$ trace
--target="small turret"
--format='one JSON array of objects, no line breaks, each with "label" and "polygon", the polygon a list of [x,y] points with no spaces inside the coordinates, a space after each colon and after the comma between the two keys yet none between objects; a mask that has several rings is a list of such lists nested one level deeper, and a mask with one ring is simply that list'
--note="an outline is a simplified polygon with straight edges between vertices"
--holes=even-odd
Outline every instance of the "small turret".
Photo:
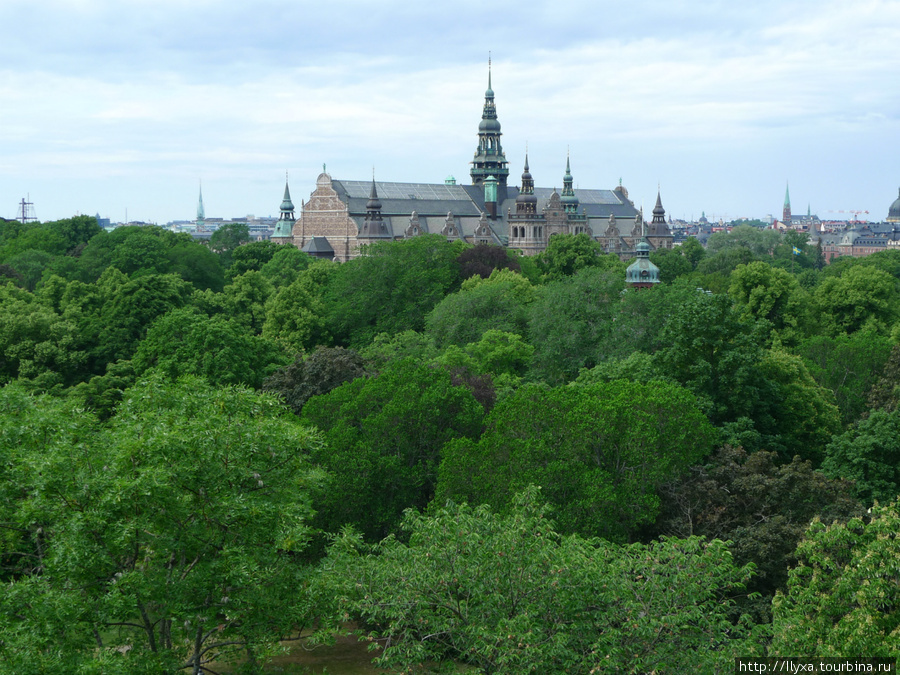
[{"label": "small turret", "polygon": [[569,156],[567,156],[566,170],[563,181],[563,187],[561,195],[561,202],[566,213],[574,214],[577,210],[579,204],[579,200],[575,195],[573,187],[573,177],[571,173]]}]

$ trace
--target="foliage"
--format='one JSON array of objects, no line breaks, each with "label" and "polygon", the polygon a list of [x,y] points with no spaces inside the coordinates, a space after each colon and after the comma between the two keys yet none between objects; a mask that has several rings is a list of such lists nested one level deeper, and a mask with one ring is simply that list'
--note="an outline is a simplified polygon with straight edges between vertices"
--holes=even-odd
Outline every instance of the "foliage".
[{"label": "foliage", "polygon": [[768,606],[776,590],[784,588],[790,567],[796,563],[794,551],[812,518],[817,516],[828,522],[837,519],[844,521],[861,513],[861,507],[852,496],[851,485],[845,481],[828,479],[823,473],[813,470],[811,463],[795,456],[791,462],[779,464],[776,453],[761,451],[748,454],[744,449],[725,446],[717,451],[705,465],[697,465],[662,488],[663,506],[658,526],[663,533],[680,537],[698,536],[732,542],[730,548],[738,564],[754,563],[757,573],[748,586],[748,591],[761,593],[760,599],[744,599],[740,605],[748,609],[752,606],[763,621],[770,621]]},{"label": "foliage", "polygon": [[833,338],[825,336],[812,336],[797,347],[796,351],[806,362],[810,373],[820,385],[832,391],[841,414],[842,424],[848,425],[859,419],[867,410],[867,394],[879,380],[891,351],[891,343],[886,337],[870,331],[861,331],[848,336],[844,335]]},{"label": "foliage", "polygon": [[774,267],[762,261],[754,261],[736,268],[731,276],[730,293],[746,318],[752,321],[765,320],[769,322],[783,344],[794,344],[803,336],[805,325],[805,315],[811,304],[811,298],[801,290],[796,278],[785,271]]},{"label": "foliage", "polygon": [[[279,648],[278,639],[305,623],[304,570],[291,556],[304,548],[310,509],[307,494],[314,478],[303,458],[303,451],[318,444],[318,438],[284,414],[277,400],[241,389],[212,389],[201,380],[189,379],[175,385],[151,378],[131,389],[107,429],[89,433],[78,430],[91,426],[85,413],[40,399],[28,399],[13,387],[0,390],[2,429],[27,430],[2,435],[3,466],[15,471],[16,492],[1,504],[3,521],[28,533],[17,543],[22,562],[10,583],[0,586],[0,672],[200,672],[203,665],[241,655],[259,664]],[[52,433],[34,434],[38,427]]]},{"label": "foliage", "polygon": [[421,331],[425,326],[425,317],[446,295],[458,289],[460,283],[458,257],[464,244],[460,242],[449,242],[442,235],[420,235],[407,240],[375,243],[365,247],[364,254],[339,266],[326,288],[325,302],[328,312],[328,327],[336,342],[344,346],[362,347],[370,342],[378,332],[393,334],[407,330]]},{"label": "foliage", "polygon": [[742,248],[746,249],[756,256],[762,256],[771,255],[782,240],[782,236],[780,232],[770,229],[761,229],[748,225],[740,225],[727,232],[717,232],[712,234],[707,242],[707,249],[709,253],[714,254],[726,250]]},{"label": "foliage", "polygon": [[829,476],[855,481],[855,493],[864,504],[870,505],[874,502],[888,503],[900,496],[900,411],[873,410],[867,418],[861,420],[843,434],[835,437],[827,447],[822,469]]},{"label": "foliage", "polygon": [[694,268],[689,259],[680,253],[680,247],[676,249],[661,248],[654,251],[650,254],[650,260],[660,269],[659,278],[662,283],[670,283],[679,277],[689,274]]},{"label": "foliage", "polygon": [[773,637],[769,652],[773,656],[808,654],[824,657],[844,657],[848,655],[863,655],[869,657],[900,657],[900,517],[897,501],[888,506],[872,508],[869,522],[856,518],[845,524],[825,525],[817,519],[810,526],[796,553],[799,563],[790,573],[786,592],[777,594],[773,604]]},{"label": "foliage", "polygon": [[248,271],[238,276],[234,277],[231,283],[225,287],[224,293],[226,310],[231,318],[255,333],[261,332],[266,318],[266,303],[273,293],[274,289],[267,279],[258,271]]},{"label": "foliage", "polygon": [[594,267],[620,274],[624,277],[625,266],[615,255],[605,254],[600,244],[585,233],[575,235],[559,234],[551,237],[546,248],[538,258],[538,263],[543,273],[544,279],[552,281],[571,276],[583,269]]},{"label": "foliage", "polygon": [[344,383],[366,375],[366,360],[355,351],[339,347],[331,348],[320,346],[306,355],[298,356],[294,362],[278,369],[263,382],[262,390],[279,395],[295,414],[300,415],[304,405],[311,397],[325,394]]},{"label": "foliage", "polygon": [[497,330],[525,335],[527,327],[529,305],[534,302],[537,292],[528,280],[516,273],[506,270],[496,270],[486,279],[476,276],[466,281],[460,290],[443,298],[426,317],[426,332],[439,348],[449,345],[463,346],[480,339],[484,331]]},{"label": "foliage", "polygon": [[375,377],[354,379],[320,396],[313,396],[303,407],[301,420],[323,430],[325,445],[312,451],[312,459],[329,472],[331,479],[316,500],[320,508],[316,522],[325,531],[335,532],[348,523],[360,529],[369,540],[378,540],[395,531],[405,508],[424,508],[433,497],[437,471],[443,445],[453,438],[476,438],[481,429],[483,409],[467,388],[452,386],[450,374],[442,368],[420,365],[410,359],[388,363]]},{"label": "foliage", "polygon": [[219,255],[223,267],[230,268],[232,261],[232,253],[239,247],[250,242],[249,227],[243,223],[228,223],[218,228],[211,236],[209,240],[209,246],[212,251]]},{"label": "foliage", "polygon": [[0,386],[17,378],[33,378],[50,375],[49,383],[65,382],[71,383],[86,360],[86,355],[79,348],[75,326],[39,301],[33,294],[7,283],[0,286]]},{"label": "foliage", "polygon": [[729,297],[695,292],[671,309],[671,315],[663,330],[661,342],[666,345],[657,355],[660,372],[684,385],[706,401],[711,421],[717,425],[744,417],[753,418],[753,414],[762,402],[764,385],[757,367],[763,353],[754,326],[743,321],[733,306]]},{"label": "foliage", "polygon": [[319,345],[331,344],[331,336],[327,328],[326,303],[323,297],[323,286],[335,272],[334,263],[320,262],[301,272],[291,284],[280,288],[270,297],[265,306],[266,317],[262,327],[263,337],[279,343],[287,350],[296,354]]},{"label": "foliage", "polygon": [[486,430],[478,441],[457,439],[444,448],[436,499],[439,504],[448,499],[488,505],[500,511],[509,509],[514,493],[531,484],[539,485],[557,513],[563,531],[624,541],[640,527],[655,520],[660,503],[655,489],[665,480],[703,458],[712,448],[714,431],[697,407],[696,399],[687,391],[673,383],[655,382],[647,384],[618,381],[584,386],[565,386],[552,389],[536,385],[524,386],[498,403],[486,420]]},{"label": "foliage", "polygon": [[287,286],[295,280],[299,272],[306,269],[315,261],[313,257],[293,246],[281,246],[274,254],[271,259],[260,268],[260,272],[276,288]]},{"label": "foliage", "polygon": [[467,279],[476,275],[482,278],[490,277],[495,270],[502,269],[509,269],[518,273],[520,266],[516,255],[502,246],[483,244],[478,244],[462,251],[457,258],[460,268],[460,278]]},{"label": "foliage", "polygon": [[868,396],[868,408],[873,409],[882,409],[890,411],[896,410],[900,401],[900,345],[894,345],[881,373],[880,378],[873,384]]},{"label": "foliage", "polygon": [[370,345],[360,350],[360,354],[377,370],[381,369],[386,364],[393,361],[409,358],[417,360],[423,363],[433,361],[438,355],[438,351],[431,338],[411,330],[407,330],[393,335],[383,333],[377,334]]},{"label": "foliage", "polygon": [[603,271],[589,266],[574,274],[571,278],[549,283],[540,288],[537,300],[531,305],[528,332],[530,344],[535,348],[532,369],[532,376],[552,385],[572,380],[581,368],[590,368],[601,359],[612,324],[611,318],[619,303],[624,285],[624,275],[616,271]]},{"label": "foliage", "polygon": [[897,290],[898,281],[888,273],[871,266],[858,265],[849,268],[839,277],[828,277],[817,287],[814,295],[821,315],[822,324],[827,334],[833,337],[842,334],[850,334],[865,328],[885,335],[898,317]]},{"label": "foliage", "polygon": [[509,515],[501,517],[482,507],[476,509],[451,503],[427,517],[408,511],[403,525],[409,544],[391,538],[368,548],[347,532],[331,547],[324,571],[342,605],[342,616],[370,626],[367,637],[380,652],[378,665],[404,672],[437,666],[440,672],[452,672],[454,661],[468,664],[475,673],[496,674],[583,672],[604,673],[724,672],[732,667],[734,655],[748,653],[746,628],[728,622],[725,594],[743,585],[751,570],[736,568],[723,542],[706,543],[696,538],[620,547],[602,541],[560,536],[538,502],[539,492],[532,488],[519,495]]},{"label": "foliage", "polygon": [[138,347],[132,360],[134,371],[139,377],[152,368],[173,381],[184,375],[195,375],[203,377],[212,385],[219,386],[242,384],[259,389],[265,376],[285,360],[283,354],[271,343],[253,334],[238,322],[220,315],[208,318],[193,308],[174,309],[155,321]]},{"label": "foliage", "polygon": [[260,271],[264,265],[271,261],[277,252],[284,249],[298,250],[291,244],[278,244],[271,241],[257,241],[240,245],[231,252],[231,264],[228,270],[228,276],[232,279],[249,271]]}]

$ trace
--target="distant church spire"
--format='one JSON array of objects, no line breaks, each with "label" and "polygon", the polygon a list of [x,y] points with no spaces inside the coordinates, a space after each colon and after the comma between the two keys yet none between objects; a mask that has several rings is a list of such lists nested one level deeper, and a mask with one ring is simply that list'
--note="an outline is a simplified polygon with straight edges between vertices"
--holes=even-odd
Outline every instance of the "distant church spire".
[{"label": "distant church spire", "polygon": [[204,231],[205,225],[205,212],[203,203],[202,192],[202,180],[199,186],[199,196],[197,212],[196,223],[196,229],[199,231]]},{"label": "distant church spire", "polygon": [[783,210],[783,223],[788,224],[791,222],[791,208],[789,190],[789,185],[786,181],[786,189],[784,205]]},{"label": "distant church spire", "polygon": [[362,237],[376,237],[387,236],[387,232],[381,212],[382,205],[378,197],[377,189],[373,171],[373,176],[369,199],[366,204],[366,215],[359,236]]},{"label": "distant church spire", "polygon": [[508,164],[500,142],[501,128],[497,115],[491,78],[491,63],[489,57],[488,87],[486,91],[482,117],[478,131],[478,144],[472,164],[470,173],[473,185],[480,185],[490,176],[496,177],[498,184],[498,204],[506,199],[507,180],[509,173]]}]

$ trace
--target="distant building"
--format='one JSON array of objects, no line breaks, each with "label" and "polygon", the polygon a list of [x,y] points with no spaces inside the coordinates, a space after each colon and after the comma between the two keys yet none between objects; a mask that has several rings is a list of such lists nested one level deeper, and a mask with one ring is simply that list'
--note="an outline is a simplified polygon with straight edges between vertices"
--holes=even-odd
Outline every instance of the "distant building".
[{"label": "distant building", "polygon": [[[526,154],[520,187],[509,185],[509,166],[501,144],[501,128],[497,115],[489,70],[482,117],[478,129],[478,141],[470,171],[471,185],[459,185],[451,178],[440,184],[355,181],[334,179],[324,168],[308,201],[304,202],[288,239],[285,225],[279,225],[275,241],[289,241],[303,249],[316,237],[325,238],[339,262],[358,256],[362,245],[373,242],[408,238],[435,232],[449,239],[506,246],[522,255],[537,255],[545,249],[551,236],[558,234],[585,234],[599,242],[606,251],[627,259],[635,256],[644,224],[641,212],[635,207],[622,183],[614,189],[576,189],[568,156],[561,191],[535,186]],[[650,249],[673,247],[673,241],[659,195],[646,240]]]}]

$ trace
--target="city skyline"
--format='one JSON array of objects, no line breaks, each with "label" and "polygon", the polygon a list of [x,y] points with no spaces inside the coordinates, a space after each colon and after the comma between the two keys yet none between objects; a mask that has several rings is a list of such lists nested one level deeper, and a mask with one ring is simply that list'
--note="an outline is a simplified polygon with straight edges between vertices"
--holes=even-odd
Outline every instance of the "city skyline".
[{"label": "city skyline", "polygon": [[822,2],[764,0],[749,7],[723,2],[667,2],[641,0],[626,7],[575,1],[566,5],[462,2],[429,7],[390,2],[289,3],[277,0],[252,4],[209,0],[194,3],[92,0],[6,1],[0,8],[0,23],[11,28],[0,47],[0,214],[12,219],[22,198],[29,196],[41,221],[81,214],[161,223],[194,217],[200,180],[208,217],[277,216],[286,169],[297,208],[309,195],[324,164],[336,179],[381,181],[442,182],[449,174],[467,184],[491,53],[493,84],[512,185],[519,182],[526,146],[536,185],[561,188],[568,153],[576,187],[612,188],[622,179],[636,205],[650,211],[659,185],[668,215],[683,219],[779,216],[788,180],[795,214],[811,210],[824,219],[845,219],[853,211],[868,211],[867,219],[883,220],[900,184],[900,92],[891,84],[900,65],[900,1]]}]

